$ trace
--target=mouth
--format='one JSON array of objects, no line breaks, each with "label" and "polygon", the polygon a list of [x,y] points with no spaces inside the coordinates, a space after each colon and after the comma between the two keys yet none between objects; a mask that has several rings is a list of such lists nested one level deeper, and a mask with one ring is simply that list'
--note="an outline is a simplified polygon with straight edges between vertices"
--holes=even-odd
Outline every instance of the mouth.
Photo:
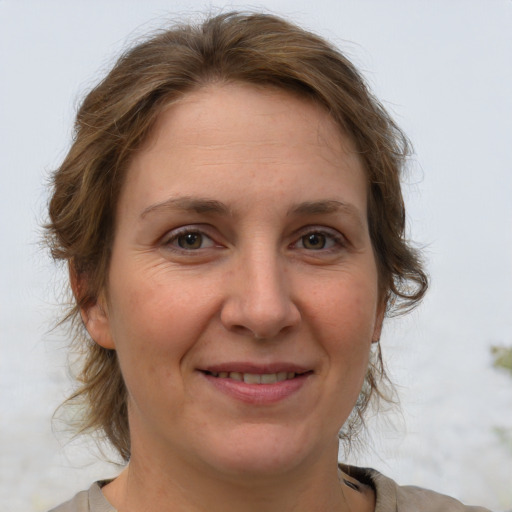
[{"label": "mouth", "polygon": [[304,388],[308,387],[309,377],[315,373],[313,369],[291,363],[256,364],[247,362],[227,362],[212,365],[198,369],[204,378],[218,391],[227,396],[248,404],[261,406],[275,404],[291,397]]},{"label": "mouth", "polygon": [[289,381],[312,373],[312,371],[302,371],[298,372],[292,371],[283,371],[272,373],[255,373],[232,371],[210,371],[206,370],[202,372],[212,377],[220,379],[230,379],[234,381],[243,382],[247,384],[273,384],[286,381]]}]

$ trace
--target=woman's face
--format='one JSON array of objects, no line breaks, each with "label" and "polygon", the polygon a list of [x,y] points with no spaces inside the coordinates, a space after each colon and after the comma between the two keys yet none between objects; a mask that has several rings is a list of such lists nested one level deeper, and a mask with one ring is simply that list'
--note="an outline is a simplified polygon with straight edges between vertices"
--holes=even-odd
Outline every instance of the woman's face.
[{"label": "woman's face", "polygon": [[379,337],[383,313],[378,291],[376,264],[368,232],[365,172],[352,145],[320,106],[278,90],[232,84],[212,86],[191,93],[162,112],[152,136],[131,162],[119,202],[106,300],[101,300],[86,313],[87,327],[97,343],[116,350],[129,394],[129,412],[133,460],[144,457],[232,475],[249,472],[270,475],[337,458],[337,433],[352,410],[363,383],[371,342]]}]

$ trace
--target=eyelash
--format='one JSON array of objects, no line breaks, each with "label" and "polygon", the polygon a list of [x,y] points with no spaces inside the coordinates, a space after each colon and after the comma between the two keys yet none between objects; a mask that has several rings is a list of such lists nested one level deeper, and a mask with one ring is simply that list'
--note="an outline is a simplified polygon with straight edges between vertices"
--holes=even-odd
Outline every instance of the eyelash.
[{"label": "eyelash", "polygon": [[[202,249],[218,246],[213,239],[204,232],[204,230],[197,227],[188,227],[178,228],[172,231],[163,239],[162,244],[165,248],[176,252],[187,253],[192,253]],[[210,242],[208,247],[186,248],[179,246],[179,239],[188,235],[198,235],[201,239],[203,243],[206,239]]]},{"label": "eyelash", "polygon": [[[323,227],[317,227],[311,226],[302,230],[296,240],[288,246],[291,248],[296,248],[313,253],[323,253],[334,252],[337,250],[345,248],[347,244],[345,237],[335,230],[330,230]],[[199,227],[186,226],[172,231],[163,238],[162,245],[167,249],[175,252],[191,254],[200,250],[218,247],[223,247],[216,243],[214,239],[207,234]],[[186,248],[179,245],[179,239],[188,235],[198,235],[201,239],[201,247]],[[324,238],[325,244],[329,247],[321,247],[316,249],[304,247],[304,243],[307,237],[312,235],[316,235]],[[209,245],[204,246],[205,240]],[[301,243],[303,247],[296,247]]]},{"label": "eyelash", "polygon": [[300,248],[310,252],[333,252],[337,250],[345,248],[347,244],[345,237],[335,230],[330,230],[323,227],[318,227],[312,226],[305,229],[300,235],[297,241],[290,245],[295,246],[300,243],[304,243],[306,237],[313,235],[320,235],[325,238],[326,244],[332,243],[330,247],[322,247],[318,249],[309,249],[305,247]]}]

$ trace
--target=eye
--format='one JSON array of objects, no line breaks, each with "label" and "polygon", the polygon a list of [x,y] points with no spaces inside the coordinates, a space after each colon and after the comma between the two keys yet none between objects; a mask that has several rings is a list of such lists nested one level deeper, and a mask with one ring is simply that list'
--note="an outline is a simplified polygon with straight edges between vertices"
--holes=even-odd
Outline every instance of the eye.
[{"label": "eye", "polygon": [[207,248],[215,246],[215,242],[208,236],[200,230],[184,228],[185,229],[176,230],[170,233],[169,236],[164,239],[164,246],[174,250],[193,251]]},{"label": "eye", "polygon": [[310,251],[321,251],[336,250],[336,248],[343,248],[345,245],[345,239],[341,234],[333,230],[317,229],[312,229],[301,236],[294,245],[296,248],[303,249]]},{"label": "eye", "polygon": [[307,249],[315,250],[324,249],[327,242],[327,237],[322,233],[310,233],[300,238],[301,240],[302,246]]},{"label": "eye", "polygon": [[200,233],[188,233],[179,236],[175,239],[177,243],[181,248],[190,250],[193,249],[198,249],[202,247],[204,236]]}]

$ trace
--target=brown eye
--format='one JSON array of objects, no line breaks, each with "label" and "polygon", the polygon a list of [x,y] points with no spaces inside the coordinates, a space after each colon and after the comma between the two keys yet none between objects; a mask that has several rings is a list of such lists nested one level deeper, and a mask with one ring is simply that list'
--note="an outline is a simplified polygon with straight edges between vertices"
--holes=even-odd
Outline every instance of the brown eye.
[{"label": "brown eye", "polygon": [[188,250],[199,249],[202,247],[203,241],[203,234],[199,233],[192,232],[181,235],[177,237],[177,243],[180,248]]},{"label": "brown eye", "polygon": [[326,236],[321,233],[310,233],[302,237],[302,242],[304,249],[317,250],[325,248],[326,244]]},{"label": "brown eye", "polygon": [[194,226],[185,226],[171,231],[162,239],[162,247],[171,251],[177,251],[182,254],[187,251],[191,256],[193,252],[219,247],[214,240],[200,229],[198,229]]}]

